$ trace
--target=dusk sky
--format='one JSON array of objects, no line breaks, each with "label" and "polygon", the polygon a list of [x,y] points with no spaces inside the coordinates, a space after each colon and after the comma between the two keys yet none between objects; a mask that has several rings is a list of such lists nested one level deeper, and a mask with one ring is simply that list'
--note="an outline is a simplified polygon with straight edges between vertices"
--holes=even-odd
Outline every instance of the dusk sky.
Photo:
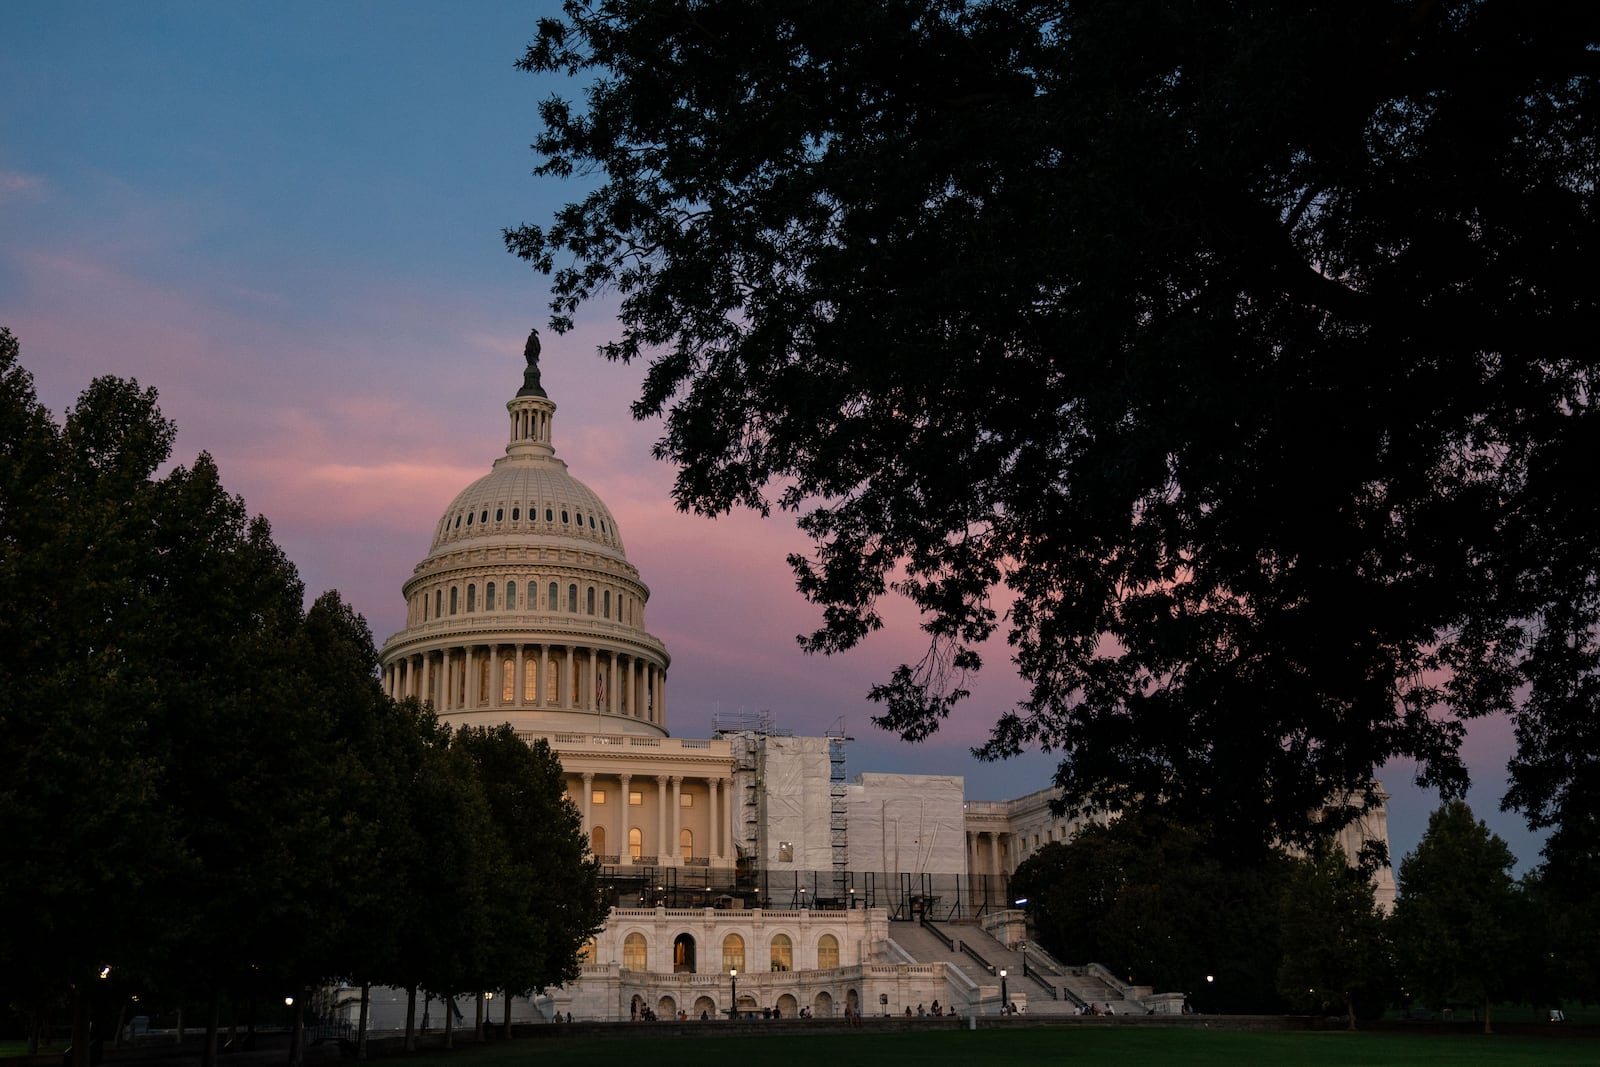
[{"label": "dusk sky", "polygon": [[[673,470],[648,456],[660,426],[632,422],[628,410],[644,368],[609,364],[594,352],[614,331],[613,305],[590,304],[563,338],[548,332],[545,279],[503,250],[502,228],[542,222],[586,186],[532,177],[538,101],[579,88],[513,69],[539,18],[557,3],[286,2],[269,6],[189,3],[75,4],[20,0],[0,8],[0,321],[18,336],[41,400],[59,417],[95,375],[128,376],[159,390],[164,412],[178,423],[177,461],[211,452],[229,489],[267,517],[312,595],[334,587],[366,617],[380,643],[404,623],[400,585],[427,551],[432,528],[450,499],[504,451],[505,403],[521,384],[522,345],[532,325],[544,334],[543,385],[556,402],[556,452],[614,511],[629,557],[652,590],[646,622],[671,652],[668,722],[676,736],[706,736],[715,713],[771,711],[782,729],[814,734],[842,722],[852,736],[849,769],[965,774],[970,797],[1002,799],[1047,786],[1053,758],[1036,753],[996,766],[972,761],[967,750],[1022,692],[1001,642],[994,642],[970,700],[934,741],[910,747],[871,727],[867,688],[920,649],[914,615],[891,609],[889,628],[846,657],[804,657],[794,639],[819,617],[795,592],[784,555],[806,547],[788,520],[740,514],[713,520],[678,514],[669,499]],[[1477,723],[1466,750],[1476,783],[1469,800],[1527,866],[1537,861],[1538,841],[1499,807],[1510,726]],[[1438,798],[1412,787],[1408,767],[1386,768],[1394,860],[1413,848]]]}]

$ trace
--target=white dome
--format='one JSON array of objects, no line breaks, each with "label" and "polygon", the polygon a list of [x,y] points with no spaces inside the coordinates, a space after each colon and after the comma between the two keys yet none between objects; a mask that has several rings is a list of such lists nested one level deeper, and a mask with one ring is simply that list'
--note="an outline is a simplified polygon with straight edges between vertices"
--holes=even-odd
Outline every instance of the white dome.
[{"label": "white dome", "polygon": [[530,338],[524,387],[507,405],[510,433],[505,453],[490,470],[456,495],[435,526],[429,551],[402,588],[407,604],[407,627],[386,641],[380,656],[390,694],[430,702],[442,720],[455,726],[509,724],[519,731],[588,732],[665,736],[665,679],[671,656],[644,625],[648,588],[626,556],[614,515],[592,490],[570,474],[551,444],[555,405],[538,385],[537,344]]},{"label": "white dome", "polygon": [[585,548],[623,560],[626,556],[614,516],[590,488],[569,474],[565,464],[553,456],[509,455],[497,461],[493,470],[461,491],[447,507],[435,530],[430,554],[509,541],[525,544],[553,539],[582,542]]}]

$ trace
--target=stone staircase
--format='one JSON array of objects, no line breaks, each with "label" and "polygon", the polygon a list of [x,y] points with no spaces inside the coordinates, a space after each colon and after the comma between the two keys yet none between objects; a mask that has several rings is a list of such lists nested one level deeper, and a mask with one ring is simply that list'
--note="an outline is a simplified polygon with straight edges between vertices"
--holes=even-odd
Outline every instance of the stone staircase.
[{"label": "stone staircase", "polygon": [[[1009,948],[975,924],[930,924],[926,927],[910,922],[896,922],[891,925],[891,939],[918,963],[944,962],[974,986],[998,987],[998,972],[1006,969],[1008,997],[1030,1015],[1077,1015],[1091,1003],[1119,1015],[1143,1015],[1152,1010],[1162,1010],[1147,988],[1125,985],[1100,966],[1066,967],[1034,945],[1025,942],[1017,949]],[[984,1015],[998,1011],[997,1003],[980,1008]]]}]

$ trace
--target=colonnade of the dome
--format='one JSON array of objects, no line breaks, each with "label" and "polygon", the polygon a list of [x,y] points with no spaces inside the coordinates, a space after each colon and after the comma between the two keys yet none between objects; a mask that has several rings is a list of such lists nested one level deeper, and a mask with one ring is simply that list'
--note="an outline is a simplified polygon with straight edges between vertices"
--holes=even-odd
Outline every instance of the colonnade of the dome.
[{"label": "colonnade of the dome", "polygon": [[526,709],[613,714],[660,726],[665,720],[665,671],[655,659],[624,651],[595,648],[570,643],[493,641],[450,645],[391,657],[383,669],[385,689],[394,699],[414,698],[432,705],[440,715],[469,711]]}]

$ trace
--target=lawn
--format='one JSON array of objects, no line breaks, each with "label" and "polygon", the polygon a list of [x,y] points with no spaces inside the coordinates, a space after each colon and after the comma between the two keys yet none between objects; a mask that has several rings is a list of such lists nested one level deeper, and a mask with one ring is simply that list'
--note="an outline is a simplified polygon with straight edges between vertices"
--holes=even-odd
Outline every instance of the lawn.
[{"label": "lawn", "polygon": [[406,1067],[584,1067],[607,1062],[639,1062],[654,1067],[719,1067],[730,1064],[778,1067],[975,1067],[1045,1063],[1155,1064],[1202,1067],[1238,1067],[1242,1064],[1286,1064],[1334,1067],[1405,1067],[1534,1064],[1550,1067],[1591,1067],[1600,1061],[1600,1038],[1541,1038],[1419,1033],[1258,1033],[1156,1029],[1075,1027],[997,1031],[776,1036],[546,1039],[464,1049],[452,1054],[425,1054],[405,1059]]}]

